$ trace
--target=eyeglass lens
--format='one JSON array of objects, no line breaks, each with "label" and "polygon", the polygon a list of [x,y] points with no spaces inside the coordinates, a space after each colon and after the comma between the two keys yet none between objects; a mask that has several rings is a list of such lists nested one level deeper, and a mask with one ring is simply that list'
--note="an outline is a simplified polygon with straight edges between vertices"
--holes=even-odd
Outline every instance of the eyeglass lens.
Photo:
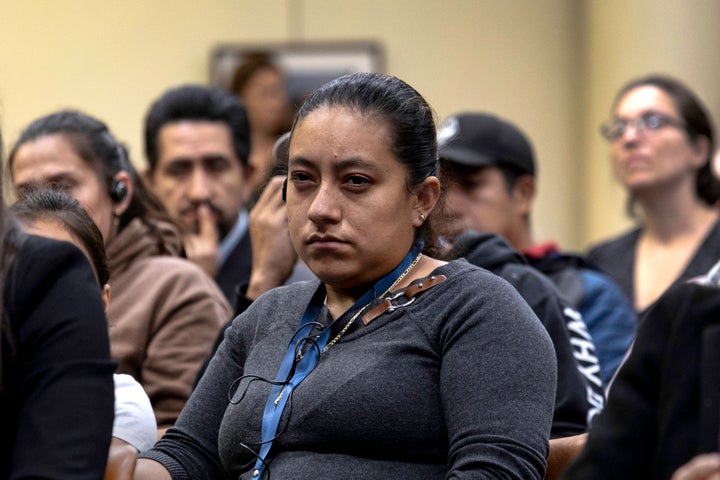
[{"label": "eyeglass lens", "polygon": [[637,118],[632,120],[628,119],[616,119],[602,126],[601,131],[604,137],[609,141],[615,141],[623,135],[629,126],[633,126],[638,132],[649,130],[654,131],[662,128],[666,126],[670,126],[683,127],[683,123],[663,114],[656,112],[646,112]]}]

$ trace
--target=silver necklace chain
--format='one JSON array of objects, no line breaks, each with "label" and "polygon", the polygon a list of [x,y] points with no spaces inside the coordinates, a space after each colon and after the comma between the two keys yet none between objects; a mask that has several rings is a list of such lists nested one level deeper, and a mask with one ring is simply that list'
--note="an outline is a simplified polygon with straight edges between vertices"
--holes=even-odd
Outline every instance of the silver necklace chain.
[{"label": "silver necklace chain", "polygon": [[[343,328],[331,341],[326,344],[321,353],[322,354],[326,353],[346,332],[359,316],[364,313],[367,308],[373,303],[374,300],[357,310],[359,311],[355,314],[354,314]],[[379,298],[384,297],[387,293],[391,291],[404,279],[417,264],[424,254],[420,253],[408,267]]]}]

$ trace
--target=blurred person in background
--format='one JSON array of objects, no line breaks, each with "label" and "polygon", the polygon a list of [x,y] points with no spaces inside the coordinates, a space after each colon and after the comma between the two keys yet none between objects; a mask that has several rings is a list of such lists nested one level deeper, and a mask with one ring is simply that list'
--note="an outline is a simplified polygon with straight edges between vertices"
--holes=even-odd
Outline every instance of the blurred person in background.
[{"label": "blurred person in background", "polygon": [[[106,312],[111,298],[111,289],[109,283],[110,274],[102,235],[93,220],[74,198],[70,197],[67,193],[55,190],[41,190],[29,192],[24,192],[22,197],[11,205],[10,209],[23,225],[26,232],[75,244],[86,255],[96,275]],[[112,435],[112,443],[123,443],[131,445],[138,452],[151,448],[157,438],[157,427],[154,414],[150,400],[141,385],[129,374],[113,374],[115,389],[115,410]]]},{"label": "blurred person in background", "polygon": [[292,118],[292,112],[283,74],[279,67],[273,62],[270,54],[256,52],[245,55],[243,63],[235,70],[229,90],[239,97],[245,107],[250,125],[251,145],[248,161],[252,168],[252,173],[249,179],[249,186],[247,200],[252,204],[260,192],[260,187],[270,171],[273,161],[272,149],[274,144],[281,135],[289,130]]},{"label": "blurred person in background", "polygon": [[0,399],[2,451],[0,455],[0,478],[36,478],[72,480],[96,480],[103,477],[112,433],[114,410],[113,372],[117,363],[111,358],[107,324],[96,278],[85,255],[75,245],[27,234],[0,199],[0,283],[4,299],[0,314]]},{"label": "blurred person in background", "polygon": [[238,288],[249,281],[251,269],[251,245],[248,233],[248,209],[246,205],[246,193],[249,188],[250,167],[248,161],[250,146],[250,132],[246,111],[237,98],[220,88],[187,84],[169,88],[153,101],[146,114],[144,124],[145,155],[148,166],[144,176],[148,184],[181,229],[185,255],[216,281],[231,305],[235,306]]},{"label": "blurred person in background", "polygon": [[610,157],[615,177],[628,193],[628,210],[637,223],[636,227],[621,235],[593,246],[589,251],[589,257],[615,280],[641,316],[670,286],[704,274],[720,257],[720,223],[718,219],[718,200],[720,196],[720,181],[713,175],[711,160],[714,150],[714,127],[707,109],[691,89],[675,78],[661,75],[650,75],[632,80],[620,89],[612,106],[610,121],[602,126],[602,133],[610,148]]},{"label": "blurred person in background", "polygon": [[[446,237],[452,243],[458,235],[469,230],[494,233],[503,237],[519,252],[524,253],[524,261],[553,280],[563,298],[563,304],[576,312],[565,316],[579,363],[585,364],[593,357],[601,372],[590,372],[591,365],[585,365],[584,371],[592,385],[597,386],[593,375],[601,376],[602,384],[607,385],[628,349],[636,332],[637,318],[629,302],[611,279],[585,258],[579,255],[561,251],[555,242],[535,243],[531,222],[533,204],[536,196],[537,168],[534,150],[527,136],[514,124],[493,114],[481,112],[464,112],[447,117],[439,131],[439,153],[447,192],[444,212],[447,218]],[[594,346],[593,352],[586,349],[588,332]],[[587,328],[578,330],[582,324],[574,321],[579,315]]]},{"label": "blurred person in background", "polygon": [[191,392],[195,377],[220,330],[231,314],[230,306],[212,279],[191,262],[179,256],[182,247],[179,233],[160,202],[145,187],[136,174],[125,149],[113,136],[103,122],[79,111],[64,110],[36,119],[22,131],[9,156],[9,167],[13,184],[19,198],[27,190],[50,188],[64,190],[78,201],[94,220],[103,237],[109,262],[113,298],[107,312],[112,356],[118,361],[118,373],[127,373],[140,382],[151,400],[158,427],[161,431],[174,423]]}]

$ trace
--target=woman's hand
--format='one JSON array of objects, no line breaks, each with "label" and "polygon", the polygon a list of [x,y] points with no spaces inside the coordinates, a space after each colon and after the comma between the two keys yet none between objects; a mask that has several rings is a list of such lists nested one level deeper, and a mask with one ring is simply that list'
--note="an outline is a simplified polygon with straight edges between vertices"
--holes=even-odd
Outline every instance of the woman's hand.
[{"label": "woman's hand", "polygon": [[249,214],[249,232],[252,244],[252,270],[246,295],[250,299],[254,300],[263,293],[282,284],[290,277],[297,262],[298,256],[290,240],[284,202],[282,198],[282,188],[285,177],[277,176],[271,179]]}]

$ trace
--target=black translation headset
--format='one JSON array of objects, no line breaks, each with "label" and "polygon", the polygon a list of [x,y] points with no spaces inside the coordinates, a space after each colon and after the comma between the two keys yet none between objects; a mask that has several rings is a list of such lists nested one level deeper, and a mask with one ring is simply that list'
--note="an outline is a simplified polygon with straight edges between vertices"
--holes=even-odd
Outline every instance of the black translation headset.
[{"label": "black translation headset", "polygon": [[288,181],[287,178],[283,181],[282,190],[282,198],[283,202],[286,202],[287,189],[287,185]]},{"label": "black translation headset", "polygon": [[127,186],[125,181],[112,180],[110,188],[110,196],[114,203],[118,203],[122,201],[127,197],[128,191]]},{"label": "black translation headset", "polygon": [[[110,184],[109,194],[113,202],[118,203],[124,201],[128,194],[128,188],[126,182],[122,180],[117,180],[113,179]],[[127,160],[125,152],[121,145],[120,145],[108,131],[104,133],[107,142],[116,148],[120,170],[125,170],[130,171],[127,166],[129,162]]]}]

